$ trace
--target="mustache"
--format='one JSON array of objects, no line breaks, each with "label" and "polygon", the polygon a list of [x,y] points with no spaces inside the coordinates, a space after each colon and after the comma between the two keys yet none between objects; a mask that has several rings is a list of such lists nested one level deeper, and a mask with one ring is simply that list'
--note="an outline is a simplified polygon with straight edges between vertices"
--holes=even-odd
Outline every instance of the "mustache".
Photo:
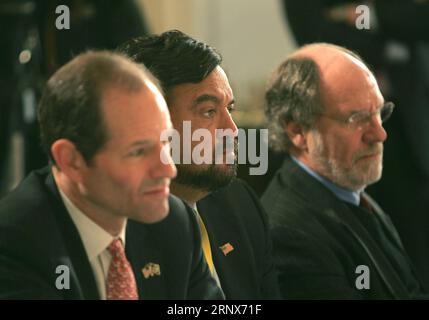
[{"label": "mustache", "polygon": [[383,144],[381,143],[377,143],[370,147],[357,153],[355,156],[355,161],[361,159],[361,158],[377,154],[382,154],[383,152]]}]

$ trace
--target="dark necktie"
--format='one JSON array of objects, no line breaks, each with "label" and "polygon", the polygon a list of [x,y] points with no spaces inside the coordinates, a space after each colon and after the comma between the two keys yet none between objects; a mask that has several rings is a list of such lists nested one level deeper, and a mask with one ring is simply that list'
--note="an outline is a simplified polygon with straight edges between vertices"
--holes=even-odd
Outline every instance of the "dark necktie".
[{"label": "dark necktie", "polygon": [[373,212],[372,206],[371,205],[367,199],[363,196],[363,193],[361,193],[360,196],[360,201],[359,206],[364,209],[365,209],[370,212]]}]

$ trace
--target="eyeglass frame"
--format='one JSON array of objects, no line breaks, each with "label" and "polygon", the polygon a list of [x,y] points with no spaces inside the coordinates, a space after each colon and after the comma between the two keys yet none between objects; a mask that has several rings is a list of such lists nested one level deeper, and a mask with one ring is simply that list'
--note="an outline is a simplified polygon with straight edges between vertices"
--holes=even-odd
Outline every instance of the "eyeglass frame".
[{"label": "eyeglass frame", "polygon": [[[345,119],[343,118],[330,115],[323,113],[315,113],[315,115],[323,116],[336,121],[350,128],[354,123],[361,124],[355,129],[360,129],[367,126],[371,121],[374,115],[380,115],[381,123],[385,123],[391,116],[395,107],[395,103],[388,101],[383,104],[380,108],[373,112],[364,111],[356,112],[351,115]],[[386,110],[387,112],[383,117],[382,115]],[[357,118],[357,116],[361,116],[361,119]]]}]

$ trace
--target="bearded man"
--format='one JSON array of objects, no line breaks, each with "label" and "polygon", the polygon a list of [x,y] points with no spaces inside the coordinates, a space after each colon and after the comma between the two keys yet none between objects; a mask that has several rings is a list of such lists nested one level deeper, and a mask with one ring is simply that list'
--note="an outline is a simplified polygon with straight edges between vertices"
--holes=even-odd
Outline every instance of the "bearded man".
[{"label": "bearded man", "polygon": [[393,112],[393,103],[384,101],[374,76],[358,55],[344,48],[328,44],[318,43],[301,47],[285,60],[277,69],[266,91],[266,114],[270,128],[270,144],[275,150],[287,153],[284,163],[274,177],[262,198],[262,202],[271,219],[275,262],[279,275],[280,290],[284,298],[335,299],[402,299],[423,297],[424,292],[404,249],[400,239],[390,219],[364,191],[365,187],[378,181],[382,174],[383,143],[388,136],[382,125]]},{"label": "bearded man", "polygon": [[[271,253],[271,242],[266,215],[257,197],[248,185],[236,178],[237,140],[238,129],[232,117],[234,106],[234,96],[226,74],[221,65],[222,58],[214,48],[177,30],[171,30],[158,35],[133,39],[121,45],[118,50],[137,62],[145,65],[159,80],[165,96],[174,128],[180,133],[181,162],[176,163],[178,173],[171,186],[172,193],[188,203],[194,210],[200,224],[204,253],[213,276],[221,287],[227,299],[273,299],[279,296],[276,275]],[[192,135],[204,132],[204,141],[193,141]],[[200,158],[198,150],[202,143],[204,147],[204,153]]]}]

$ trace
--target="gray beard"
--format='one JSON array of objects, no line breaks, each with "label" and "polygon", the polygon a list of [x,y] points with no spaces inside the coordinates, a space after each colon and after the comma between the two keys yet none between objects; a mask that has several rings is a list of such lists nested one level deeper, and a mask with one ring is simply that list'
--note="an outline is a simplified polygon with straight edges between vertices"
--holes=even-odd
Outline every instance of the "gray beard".
[{"label": "gray beard", "polygon": [[[317,147],[312,157],[317,168],[320,168],[318,173],[327,178],[334,183],[344,188],[355,191],[361,190],[370,185],[380,180],[382,171],[382,155],[378,162],[370,163],[365,167],[360,166],[354,162],[352,168],[345,168],[341,162],[337,161],[337,159],[328,158],[326,155],[326,148],[324,143],[319,134],[320,133],[316,133]],[[382,144],[379,146],[374,146],[374,151],[381,151],[382,153],[383,148]]]}]

